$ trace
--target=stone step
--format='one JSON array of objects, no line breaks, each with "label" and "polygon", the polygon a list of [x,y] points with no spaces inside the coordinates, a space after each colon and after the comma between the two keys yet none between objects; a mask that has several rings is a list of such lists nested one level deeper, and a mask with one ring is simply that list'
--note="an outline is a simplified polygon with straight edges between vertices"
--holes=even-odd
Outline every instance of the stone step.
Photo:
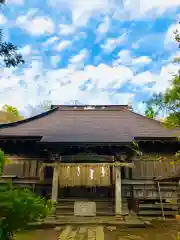
[{"label": "stone step", "polygon": [[110,199],[102,198],[100,199],[96,198],[98,199],[94,199],[80,198],[58,198],[58,202],[66,202],[81,201],[88,201],[103,202],[112,202],[115,200],[112,198],[108,198]]},{"label": "stone step", "polygon": [[[154,210],[148,209],[150,210],[140,210],[140,212],[138,214],[141,216],[162,216],[162,211],[160,210]],[[176,211],[170,210],[172,211],[164,211],[165,216],[174,216],[176,215]]]},{"label": "stone step", "polygon": [[[66,209],[74,209],[74,203],[73,205],[69,205],[65,204],[67,205],[64,204],[60,205],[62,204],[58,204],[56,207],[57,210]],[[96,209],[113,209],[116,208],[112,205],[96,205]]]},{"label": "stone step", "polygon": [[[142,203],[139,205],[140,209],[144,209],[148,208],[147,209],[151,208],[152,209],[161,209],[161,203],[152,204],[148,204],[144,203],[143,205]],[[163,204],[163,208],[166,209],[174,209],[174,210],[178,209],[178,204],[164,203]]]},{"label": "stone step", "polygon": [[120,217],[112,216],[99,216],[87,217],[89,216],[84,217],[71,215],[72,216],[61,215],[63,216],[49,217],[44,220],[44,222],[49,222],[53,220],[54,222],[58,222],[63,224],[72,223],[82,223],[84,224],[89,222],[90,223],[94,224],[104,222],[113,221],[123,221],[124,219],[124,217],[118,216]]},{"label": "stone step", "polygon": [[[74,215],[74,210],[70,211],[64,210],[60,211],[56,211],[53,215],[52,213],[51,216],[57,215],[55,216],[66,215]],[[104,210],[100,211],[96,211],[96,215],[101,216],[113,216],[114,215],[114,211],[112,210],[110,211]]]},{"label": "stone step", "polygon": [[[75,202],[89,202],[87,201],[72,201],[68,202],[64,201],[60,201],[56,204],[58,205],[62,205],[60,206],[65,205],[70,206],[74,205]],[[97,204],[95,205],[102,206],[108,206],[116,204],[113,202],[108,201],[110,202],[103,202],[97,201],[99,202],[93,201],[88,201],[90,202],[94,202]]]}]

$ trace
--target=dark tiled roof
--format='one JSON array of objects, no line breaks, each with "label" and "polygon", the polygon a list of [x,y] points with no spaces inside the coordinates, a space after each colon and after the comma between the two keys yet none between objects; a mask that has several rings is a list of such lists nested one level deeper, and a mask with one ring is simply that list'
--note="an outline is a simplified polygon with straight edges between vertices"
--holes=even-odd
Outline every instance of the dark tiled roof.
[{"label": "dark tiled roof", "polygon": [[67,108],[60,106],[59,107],[32,118],[21,121],[11,124],[5,124],[0,126],[0,137],[7,136],[41,136],[43,137],[41,141],[46,142],[131,142],[136,137],[141,137],[164,138],[168,138],[180,135],[180,130],[170,130],[164,127],[162,123],[145,117],[135,113],[127,109],[127,106],[115,106],[104,108],[101,106],[93,110],[85,110],[77,106],[76,108],[72,107]]}]

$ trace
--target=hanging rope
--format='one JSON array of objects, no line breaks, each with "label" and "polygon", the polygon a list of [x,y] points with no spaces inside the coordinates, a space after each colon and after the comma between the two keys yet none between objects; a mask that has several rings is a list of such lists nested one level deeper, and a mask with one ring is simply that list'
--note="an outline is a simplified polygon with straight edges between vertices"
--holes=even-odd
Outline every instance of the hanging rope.
[{"label": "hanging rope", "polygon": [[73,165],[61,164],[59,171],[59,184],[61,187],[86,186],[84,187],[103,186],[109,186],[111,185],[110,176],[110,166],[101,164],[97,164],[93,165],[93,164]]},{"label": "hanging rope", "polygon": [[42,164],[39,170],[39,176],[41,181],[44,181],[44,173],[45,167],[53,167],[58,166],[59,170],[59,186],[62,187],[83,186],[87,187],[104,186],[110,186],[111,184],[111,178],[110,167],[113,166],[113,182],[114,180],[114,173],[115,175],[114,168],[117,166],[126,166],[132,168],[134,167],[134,165],[130,163],[114,162],[116,163],[100,163],[88,164],[69,163],[71,164],[63,163],[42,163]]}]

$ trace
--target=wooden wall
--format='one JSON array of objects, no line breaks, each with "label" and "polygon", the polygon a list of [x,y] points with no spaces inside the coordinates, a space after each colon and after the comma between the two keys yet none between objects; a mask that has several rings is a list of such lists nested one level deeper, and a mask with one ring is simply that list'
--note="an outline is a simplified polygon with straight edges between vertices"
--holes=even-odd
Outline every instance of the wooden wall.
[{"label": "wooden wall", "polygon": [[[170,159],[166,159],[168,160],[160,160],[162,161],[156,160],[136,160],[135,163],[135,167],[132,171],[132,178],[135,179],[146,179],[148,180],[159,177],[167,177],[177,173],[180,171],[180,163],[176,163],[173,161]],[[175,163],[173,164],[172,164],[173,162]]]},{"label": "wooden wall", "polygon": [[31,178],[38,177],[39,175],[39,170],[43,160],[38,158],[33,158],[14,156],[8,156],[8,158],[10,161],[5,165],[3,175],[15,175],[19,177]]},{"label": "wooden wall", "polygon": [[[133,163],[135,163],[135,168],[132,169],[132,179],[135,180],[152,180],[157,177],[167,177],[173,174],[180,172],[180,163],[178,164],[172,164],[172,159],[167,159],[169,160],[137,160]],[[39,175],[39,170],[41,165],[45,160],[46,159],[38,158],[34,158],[14,156],[8,156],[9,160],[10,158],[10,163],[6,164],[5,168],[4,169],[4,175],[16,175],[20,177],[38,177]],[[128,179],[130,174],[126,174],[129,170],[125,167],[124,169],[125,174],[121,177]]]}]

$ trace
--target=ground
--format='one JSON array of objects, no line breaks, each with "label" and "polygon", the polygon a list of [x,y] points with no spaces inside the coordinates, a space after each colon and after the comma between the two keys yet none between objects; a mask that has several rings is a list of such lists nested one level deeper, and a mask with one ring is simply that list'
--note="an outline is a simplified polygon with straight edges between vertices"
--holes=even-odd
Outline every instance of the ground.
[{"label": "ground", "polygon": [[180,234],[180,222],[174,221],[168,221],[164,223],[160,222],[154,222],[152,227],[148,228],[144,228],[138,229],[139,228],[123,229],[121,227],[111,226],[102,226],[98,225],[94,226],[93,225],[73,226],[68,226],[56,227],[55,229],[45,230],[36,230],[20,233],[16,236],[16,240],[47,240],[51,239],[52,240],[57,240],[59,236],[61,240],[101,240],[162,240],[160,239],[167,240],[180,240],[180,235],[178,236],[178,231]]}]

